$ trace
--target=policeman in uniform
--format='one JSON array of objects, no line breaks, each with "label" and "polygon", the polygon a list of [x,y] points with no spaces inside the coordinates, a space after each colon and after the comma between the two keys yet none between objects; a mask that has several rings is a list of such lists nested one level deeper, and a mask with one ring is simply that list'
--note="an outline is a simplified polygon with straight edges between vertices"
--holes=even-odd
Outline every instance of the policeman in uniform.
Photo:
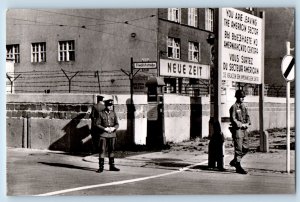
[{"label": "policeman in uniform", "polygon": [[97,119],[98,118],[100,113],[105,107],[103,100],[105,98],[101,95],[98,95],[97,98],[97,102],[94,106],[93,104],[92,110],[90,115],[91,121],[91,132],[93,148],[93,153],[97,153],[98,151],[99,141],[100,135],[99,137],[99,132],[97,128],[95,123]]},{"label": "policeman in uniform", "polygon": [[247,108],[246,107],[244,103],[244,100],[245,94],[243,90],[237,90],[235,94],[236,100],[235,104],[232,105],[230,109],[230,120],[231,124],[230,131],[232,132],[232,136],[234,145],[234,158],[230,163],[230,165],[236,168],[236,172],[242,174],[247,174],[247,171],[244,170],[241,165],[241,161],[243,156],[248,152],[249,144],[248,130],[249,125],[251,125],[250,119]]},{"label": "policeman in uniform", "polygon": [[96,119],[95,124],[99,133],[100,138],[99,141],[99,169],[100,170],[96,171],[100,173],[103,172],[104,166],[104,160],[106,150],[108,152],[109,164],[109,170],[112,171],[118,171],[121,169],[116,168],[114,164],[114,154],[116,138],[116,130],[118,129],[119,125],[116,113],[113,110],[113,99],[109,99],[104,101],[105,107],[99,114],[99,117]]}]

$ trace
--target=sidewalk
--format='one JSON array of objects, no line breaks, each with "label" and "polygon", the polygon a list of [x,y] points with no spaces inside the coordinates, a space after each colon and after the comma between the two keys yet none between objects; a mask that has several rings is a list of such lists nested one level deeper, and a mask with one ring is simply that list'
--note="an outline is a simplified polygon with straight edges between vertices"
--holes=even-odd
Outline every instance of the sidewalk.
[{"label": "sidewalk", "polygon": [[[116,164],[124,166],[128,165],[138,167],[156,167],[172,169],[179,169],[184,167],[189,166],[203,162],[204,167],[207,166],[208,154],[205,152],[191,151],[193,152],[185,151],[163,151],[159,152],[150,152],[145,154],[141,154],[130,156],[123,158],[116,158]],[[249,153],[243,158],[242,162],[242,166],[250,172],[271,173],[286,173],[286,150],[273,150],[268,153],[263,153],[259,152]],[[230,170],[235,169],[229,166],[229,162],[233,157],[233,149],[229,147],[226,151],[224,159],[225,168]],[[89,156],[83,157],[83,161],[98,163],[98,154],[94,154]],[[293,149],[291,152],[291,159],[290,172],[293,173],[295,172],[295,152]],[[108,162],[107,157],[104,162]]]}]

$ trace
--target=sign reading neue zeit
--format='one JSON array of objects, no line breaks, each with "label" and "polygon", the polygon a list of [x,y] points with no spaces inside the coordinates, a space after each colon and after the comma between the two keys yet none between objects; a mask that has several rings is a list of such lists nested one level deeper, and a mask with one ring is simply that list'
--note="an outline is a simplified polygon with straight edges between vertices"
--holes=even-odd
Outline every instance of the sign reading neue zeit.
[{"label": "sign reading neue zeit", "polygon": [[221,8],[219,14],[220,18],[219,29],[219,65],[221,72],[222,80],[230,80],[238,82],[253,83],[257,84],[261,83],[262,51],[262,19],[244,12],[231,8]]},{"label": "sign reading neue zeit", "polygon": [[163,76],[186,77],[185,78],[207,79],[209,79],[210,74],[209,76],[210,70],[209,65],[198,64],[196,63],[185,62],[173,60],[164,59],[160,59],[160,75]]}]

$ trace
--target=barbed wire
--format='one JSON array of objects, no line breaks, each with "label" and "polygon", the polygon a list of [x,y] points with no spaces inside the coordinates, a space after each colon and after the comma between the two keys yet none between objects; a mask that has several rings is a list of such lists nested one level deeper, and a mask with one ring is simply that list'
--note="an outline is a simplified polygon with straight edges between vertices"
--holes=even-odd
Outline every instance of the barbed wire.
[{"label": "barbed wire", "polygon": [[[14,91],[15,92],[43,92],[49,88],[52,92],[63,92],[67,93],[71,88],[70,92],[97,92],[105,90],[109,92],[113,91],[115,93],[129,93],[130,87],[130,83],[128,77],[119,70],[93,71],[92,70],[82,71],[64,71],[75,76],[70,80],[65,76],[62,70],[56,70],[54,71],[27,71],[7,72],[7,78],[6,85],[7,89],[13,86],[15,88],[7,91],[8,92]],[[181,94],[192,95],[208,95],[211,85],[209,80],[199,80],[199,83],[187,83],[183,84],[182,90]],[[286,97],[286,89],[284,85],[272,84],[265,84],[265,95],[272,97]],[[258,95],[259,86],[255,84],[243,84],[242,86],[248,94]],[[295,86],[291,86],[291,96],[295,96]],[[172,87],[166,87],[165,89],[170,89]],[[179,85],[175,87],[179,90]],[[99,73],[99,77],[97,76],[97,72]],[[78,74],[73,74],[78,72]]]}]

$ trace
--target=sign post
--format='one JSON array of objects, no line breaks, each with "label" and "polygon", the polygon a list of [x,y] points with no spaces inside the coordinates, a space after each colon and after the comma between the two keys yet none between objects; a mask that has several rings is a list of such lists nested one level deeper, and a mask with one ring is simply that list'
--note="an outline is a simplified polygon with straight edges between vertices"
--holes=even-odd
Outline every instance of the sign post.
[{"label": "sign post", "polygon": [[286,117],[287,137],[287,146],[286,161],[286,165],[287,173],[290,173],[290,82],[294,80],[295,76],[295,61],[294,57],[290,55],[290,50],[291,50],[290,46],[290,42],[286,42],[287,54],[283,59],[281,64],[281,68],[282,74],[285,79],[287,83],[286,88]]},{"label": "sign post", "polygon": [[216,50],[218,51],[218,59],[217,63],[221,80],[232,81],[239,83],[247,83],[260,85],[259,115],[260,131],[261,136],[260,140],[261,150],[267,152],[268,150],[267,138],[264,132],[263,114],[264,78],[264,48],[265,44],[264,39],[265,20],[263,11],[259,17],[255,16],[237,9],[231,8],[220,8],[219,13],[218,46]]},{"label": "sign post", "polygon": [[264,152],[268,152],[268,138],[267,134],[264,130],[264,52],[264,48],[265,44],[264,39],[265,21],[264,12],[260,12],[260,17],[255,16],[233,8],[220,8],[219,33],[219,37],[220,41],[219,46],[219,66],[221,73],[222,80],[233,81],[239,83],[244,83],[259,84],[259,113],[260,135],[260,151]]}]

